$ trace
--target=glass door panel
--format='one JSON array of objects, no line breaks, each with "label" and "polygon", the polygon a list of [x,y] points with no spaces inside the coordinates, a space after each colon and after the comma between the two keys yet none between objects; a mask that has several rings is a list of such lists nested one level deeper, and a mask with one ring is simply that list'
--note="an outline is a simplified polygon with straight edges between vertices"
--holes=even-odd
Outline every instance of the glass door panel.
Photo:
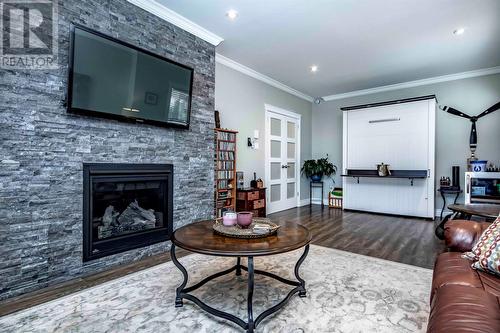
[{"label": "glass door panel", "polygon": [[298,144],[297,137],[299,136],[298,125],[298,120],[284,115],[268,112],[266,118],[266,160],[268,164],[266,167],[266,178],[268,190],[268,213],[291,208],[297,206],[297,201],[298,191],[297,187],[298,175]]},{"label": "glass door panel", "polygon": [[287,183],[287,199],[294,198],[295,196],[295,183],[293,182],[291,183]]},{"label": "glass door panel", "polygon": [[295,179],[296,177],[295,167],[295,163],[293,162],[288,162],[287,175],[287,179]]}]

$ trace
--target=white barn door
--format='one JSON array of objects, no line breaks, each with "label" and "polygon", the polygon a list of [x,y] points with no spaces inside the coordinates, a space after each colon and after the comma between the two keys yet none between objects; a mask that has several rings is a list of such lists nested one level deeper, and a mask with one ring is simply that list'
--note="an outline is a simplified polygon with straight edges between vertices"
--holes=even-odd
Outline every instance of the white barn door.
[{"label": "white barn door", "polygon": [[433,218],[434,214],[434,157],[435,115],[435,100],[433,99],[356,110],[344,111],[344,143],[343,174],[346,174],[348,169],[362,169],[375,170],[377,165],[382,162],[390,165],[390,169],[397,170],[416,170],[426,172],[428,178],[416,178],[412,180],[405,178],[362,178],[347,177],[344,178],[344,208],[349,209]]}]

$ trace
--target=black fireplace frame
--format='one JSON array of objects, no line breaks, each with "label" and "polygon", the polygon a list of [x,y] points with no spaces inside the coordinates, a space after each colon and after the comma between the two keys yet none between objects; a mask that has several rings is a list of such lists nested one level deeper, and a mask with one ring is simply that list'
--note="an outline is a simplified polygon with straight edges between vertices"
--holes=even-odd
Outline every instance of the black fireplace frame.
[{"label": "black fireplace frame", "polygon": [[[173,165],[169,164],[133,164],[111,163],[83,163],[83,262],[85,262],[134,249],[169,240],[171,239],[173,232]],[[166,196],[164,204],[166,208],[163,216],[164,220],[163,227],[146,230],[136,233],[126,234],[109,239],[105,239],[94,242],[93,238],[91,209],[92,201],[92,181],[94,176],[100,177],[125,176],[132,174],[138,177],[150,177],[154,178],[163,177],[166,182]],[[102,250],[96,253],[93,249],[93,244],[100,244]]]}]

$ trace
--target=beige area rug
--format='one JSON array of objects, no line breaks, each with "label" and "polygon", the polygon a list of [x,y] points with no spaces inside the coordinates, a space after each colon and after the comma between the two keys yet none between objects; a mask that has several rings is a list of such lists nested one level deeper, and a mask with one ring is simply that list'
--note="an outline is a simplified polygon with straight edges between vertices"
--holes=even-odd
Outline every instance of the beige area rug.
[{"label": "beige area rug", "polygon": [[[256,332],[343,332],[425,332],[429,308],[428,304],[432,274],[430,270],[312,245],[308,256],[301,268],[301,276],[306,280],[307,298],[301,298],[295,294],[283,309],[264,320],[257,328]],[[176,332],[244,332],[241,328],[233,323],[211,316],[186,299],[182,308],[174,308],[175,288],[182,282],[181,272],[170,262],[162,264],[11,315],[0,317],[0,332]],[[213,280],[198,290],[194,294],[213,307],[235,314],[246,320],[246,272],[241,277],[232,274]],[[213,273],[230,267],[236,263],[234,258],[213,257],[194,254],[179,259],[190,273],[189,285]],[[283,298],[291,287],[271,279],[257,275],[254,297],[254,317]],[[293,278],[293,267],[303,251],[295,251],[290,253],[254,259],[256,269],[267,270],[288,278]]]}]

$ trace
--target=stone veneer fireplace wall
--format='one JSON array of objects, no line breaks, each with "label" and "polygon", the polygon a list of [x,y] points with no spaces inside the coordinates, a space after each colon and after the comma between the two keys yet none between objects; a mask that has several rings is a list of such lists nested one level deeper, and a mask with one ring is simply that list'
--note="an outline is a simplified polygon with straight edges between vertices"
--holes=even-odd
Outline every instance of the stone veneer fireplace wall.
[{"label": "stone veneer fireplace wall", "polygon": [[[0,300],[77,277],[90,274],[121,263],[130,262],[149,255],[165,251],[169,248],[169,241],[82,263],[83,163],[141,163],[174,164],[174,229],[193,221],[209,217],[213,214],[213,150],[215,63],[215,47],[208,43],[123,0],[94,1],[86,0],[59,0],[59,70],[29,70],[19,71],[1,70],[0,75],[1,105],[0,148]],[[194,79],[190,130],[183,130],[128,123],[67,113],[63,102],[66,96],[70,22],[80,24],[187,65],[194,68]]]}]

